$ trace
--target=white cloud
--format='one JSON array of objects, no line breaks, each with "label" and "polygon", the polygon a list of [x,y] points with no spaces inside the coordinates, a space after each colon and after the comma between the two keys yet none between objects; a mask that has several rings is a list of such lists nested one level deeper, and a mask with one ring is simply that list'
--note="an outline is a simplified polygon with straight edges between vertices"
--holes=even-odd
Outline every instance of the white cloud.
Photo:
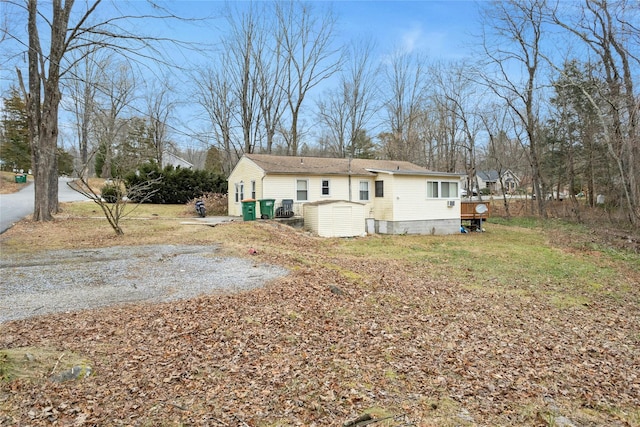
[{"label": "white cloud", "polygon": [[447,49],[448,42],[447,37],[447,33],[443,31],[435,31],[425,32],[420,24],[414,24],[411,28],[405,31],[401,34],[401,42],[402,50],[407,53],[411,53],[415,51],[425,51],[432,55],[438,56],[452,54]]},{"label": "white cloud", "polygon": [[423,37],[423,33],[422,29],[420,25],[414,25],[414,28],[412,28],[402,34],[402,45],[403,49],[406,53],[410,53],[414,51],[418,47],[422,44],[421,41]]}]

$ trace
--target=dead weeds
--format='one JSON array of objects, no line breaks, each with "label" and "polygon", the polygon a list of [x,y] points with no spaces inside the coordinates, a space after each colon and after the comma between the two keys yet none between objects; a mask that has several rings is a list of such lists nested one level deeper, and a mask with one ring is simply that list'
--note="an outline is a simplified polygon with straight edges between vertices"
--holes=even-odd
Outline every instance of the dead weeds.
[{"label": "dead weeds", "polygon": [[[210,296],[166,304],[135,304],[82,312],[44,316],[0,325],[0,347],[7,349],[31,347],[71,351],[93,361],[95,376],[69,383],[17,380],[0,384],[0,425],[86,425],[196,425],[231,426],[340,425],[367,412],[373,417],[392,416],[385,425],[454,426],[458,425],[551,426],[569,419],[575,425],[640,426],[640,306],[639,273],[622,260],[600,251],[612,268],[629,268],[618,293],[608,293],[606,281],[590,290],[588,304],[558,305],[549,300],[547,292],[560,292],[553,280],[517,281],[496,286],[490,277],[468,270],[463,281],[448,275],[465,244],[482,246],[482,239],[501,239],[493,230],[470,237],[400,236],[374,236],[358,239],[321,239],[270,221],[240,222],[210,227],[180,226],[179,221],[148,220],[141,229],[161,223],[153,234],[136,231],[119,238],[98,238],[99,223],[86,219],[45,224],[20,223],[2,236],[2,247],[53,241],[61,247],[164,242],[191,243],[217,242],[225,251],[289,267],[293,273],[266,287],[234,295]],[[508,258],[492,251],[485,256],[497,273],[509,267]],[[430,257],[430,248],[451,244],[449,256]],[[580,289],[567,288],[564,292],[579,301]],[[367,243],[375,242],[377,256],[372,258]],[[562,244],[550,238],[550,245]]]}]

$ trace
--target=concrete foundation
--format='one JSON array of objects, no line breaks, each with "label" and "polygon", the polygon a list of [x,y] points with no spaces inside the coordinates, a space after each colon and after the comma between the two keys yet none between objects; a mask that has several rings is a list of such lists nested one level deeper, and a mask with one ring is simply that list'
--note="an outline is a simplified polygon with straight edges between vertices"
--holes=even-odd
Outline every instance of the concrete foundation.
[{"label": "concrete foundation", "polygon": [[375,220],[375,232],[381,234],[411,234],[434,235],[444,235],[460,233],[460,219],[443,219],[439,220],[428,220],[406,221],[391,221]]}]

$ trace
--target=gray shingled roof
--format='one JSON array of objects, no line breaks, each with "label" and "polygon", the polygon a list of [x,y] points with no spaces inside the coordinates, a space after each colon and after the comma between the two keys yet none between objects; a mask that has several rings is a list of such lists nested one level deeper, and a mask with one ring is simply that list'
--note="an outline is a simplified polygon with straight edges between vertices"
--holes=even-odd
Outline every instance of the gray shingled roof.
[{"label": "gray shingled roof", "polygon": [[494,170],[490,170],[488,171],[481,171],[477,172],[477,176],[486,182],[491,181],[497,181],[499,177],[498,171]]},{"label": "gray shingled roof", "polygon": [[300,174],[323,175],[350,175],[373,176],[378,172],[382,172],[412,175],[443,174],[436,172],[432,172],[425,168],[406,161],[382,160],[336,158],[327,158],[296,156],[280,156],[260,154],[245,154],[244,156],[253,161],[268,174]]}]

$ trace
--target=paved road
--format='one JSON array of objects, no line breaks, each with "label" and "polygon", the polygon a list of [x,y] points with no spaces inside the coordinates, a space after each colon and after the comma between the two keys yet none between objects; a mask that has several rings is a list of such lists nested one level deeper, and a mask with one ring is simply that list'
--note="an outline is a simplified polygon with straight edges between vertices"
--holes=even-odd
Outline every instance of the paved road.
[{"label": "paved road", "polygon": [[[13,224],[33,213],[34,205],[34,184],[31,182],[20,191],[16,193],[0,195],[0,234],[13,226]],[[87,200],[84,196],[68,187],[67,182],[71,181],[71,178],[59,178],[59,193],[58,198],[60,202],[65,202]]]}]

